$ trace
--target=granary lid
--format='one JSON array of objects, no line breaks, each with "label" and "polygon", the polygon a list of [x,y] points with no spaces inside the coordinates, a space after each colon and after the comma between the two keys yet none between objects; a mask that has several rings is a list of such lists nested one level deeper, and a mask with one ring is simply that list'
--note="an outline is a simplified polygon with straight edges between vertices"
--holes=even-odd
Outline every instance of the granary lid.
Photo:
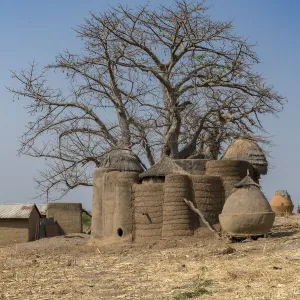
[{"label": "granary lid", "polygon": [[150,168],[144,172],[139,175],[140,178],[153,177],[165,177],[166,175],[173,174],[182,174],[189,175],[189,173],[187,172],[182,168],[174,162],[174,160],[167,156],[163,156],[159,161]]},{"label": "granary lid", "polygon": [[135,154],[133,153],[131,149],[127,148],[117,148],[113,149],[105,155],[103,160],[101,163],[101,167],[104,168],[109,168],[114,169],[125,172],[139,172],[139,173],[144,171],[139,160]]},{"label": "granary lid", "polygon": [[249,173],[247,176],[238,183],[233,186],[236,188],[240,188],[250,186],[255,186],[259,188],[261,187],[256,183],[253,180],[249,175]]},{"label": "granary lid", "polygon": [[257,143],[256,141],[249,137],[240,137],[232,142],[232,144],[228,147],[223,156],[222,159],[227,160],[242,160],[247,161],[252,164],[254,168],[258,173],[263,175],[267,174],[268,167],[268,163],[264,152]]}]

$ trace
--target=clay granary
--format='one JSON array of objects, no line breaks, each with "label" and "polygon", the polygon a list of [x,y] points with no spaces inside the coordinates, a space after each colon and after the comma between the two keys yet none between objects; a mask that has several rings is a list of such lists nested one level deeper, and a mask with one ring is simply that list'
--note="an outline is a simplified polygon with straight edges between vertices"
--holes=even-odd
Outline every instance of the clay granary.
[{"label": "clay granary", "polygon": [[[203,226],[198,217],[186,204],[183,199],[185,198],[192,201],[195,207],[199,209],[210,224],[217,224],[225,202],[236,184],[249,174],[257,183],[259,177],[258,174],[264,173],[245,158],[241,159],[234,159],[226,157],[220,160],[192,159],[180,160],[172,159],[166,156],[162,157],[155,165],[143,172],[139,161],[129,149],[111,151],[104,160],[100,168],[96,168],[94,174],[94,180],[92,210],[92,236],[100,238],[113,238],[127,237],[137,242],[141,242],[164,238],[173,238],[197,235],[198,229]],[[254,157],[258,157],[256,148]],[[248,155],[252,154],[248,150]]]}]

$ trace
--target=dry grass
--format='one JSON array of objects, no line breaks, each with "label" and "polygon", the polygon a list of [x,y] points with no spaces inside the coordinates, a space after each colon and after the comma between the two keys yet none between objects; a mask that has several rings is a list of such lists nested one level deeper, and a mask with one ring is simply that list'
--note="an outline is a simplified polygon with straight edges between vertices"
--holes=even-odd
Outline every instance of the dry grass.
[{"label": "dry grass", "polygon": [[178,299],[223,299],[300,299],[300,216],[278,218],[271,237],[243,243],[233,243],[229,245],[236,251],[227,251],[228,245],[213,238],[203,231],[201,237],[179,241],[165,241],[144,246],[130,244],[125,241],[123,244],[105,244],[97,242],[87,246],[88,239],[85,235],[69,238],[62,237],[42,240],[36,242],[0,248],[0,299],[152,299]]}]

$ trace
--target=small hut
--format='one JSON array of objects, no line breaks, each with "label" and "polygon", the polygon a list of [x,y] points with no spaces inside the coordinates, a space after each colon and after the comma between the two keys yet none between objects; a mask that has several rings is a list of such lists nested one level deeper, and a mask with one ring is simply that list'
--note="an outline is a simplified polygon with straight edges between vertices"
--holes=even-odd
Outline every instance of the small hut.
[{"label": "small hut", "polygon": [[39,211],[35,204],[0,204],[0,246],[2,246],[14,243],[20,243],[24,242],[33,241],[39,238],[39,225],[41,216]]},{"label": "small hut", "polygon": [[233,143],[228,147],[223,156],[222,160],[241,160],[246,161],[252,164],[256,172],[256,177],[259,178],[259,175],[266,175],[268,170],[268,165],[266,157],[264,152],[254,140],[248,137],[242,137],[233,141]]},{"label": "small hut", "polygon": [[177,174],[188,175],[190,174],[181,167],[172,159],[167,156],[163,156],[159,161],[146,171],[140,174],[139,176],[143,181],[143,183],[147,183],[164,182],[165,178],[165,176],[173,174]]},{"label": "small hut", "polygon": [[101,168],[103,168],[108,169],[106,168],[112,169],[117,171],[128,172],[135,172],[140,173],[144,171],[143,167],[142,167],[140,162],[136,155],[128,148],[115,148],[106,154],[101,164]]}]

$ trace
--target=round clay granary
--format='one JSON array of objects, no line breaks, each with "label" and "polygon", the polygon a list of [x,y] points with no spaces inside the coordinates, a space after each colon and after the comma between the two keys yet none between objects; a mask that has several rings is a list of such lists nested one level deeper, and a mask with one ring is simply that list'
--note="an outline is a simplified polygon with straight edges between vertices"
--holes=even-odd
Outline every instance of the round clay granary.
[{"label": "round clay granary", "polygon": [[276,191],[270,203],[272,209],[278,217],[279,216],[287,216],[292,214],[294,207],[293,203],[289,194],[286,190],[280,190]]},{"label": "round clay granary", "polygon": [[268,170],[268,165],[266,157],[264,152],[257,143],[253,139],[246,137],[242,137],[233,141],[231,145],[227,149],[224,154],[222,160],[240,160],[249,162],[254,168],[257,173],[262,175],[266,175]]},{"label": "round clay granary", "polygon": [[235,188],[232,193],[227,199],[224,205],[222,212],[219,216],[220,223],[223,230],[232,236],[236,237],[257,236],[267,234],[272,227],[275,219],[275,215],[271,208],[269,203],[264,195],[261,191],[259,186],[254,182],[250,176],[247,176],[239,183],[235,185]]}]

